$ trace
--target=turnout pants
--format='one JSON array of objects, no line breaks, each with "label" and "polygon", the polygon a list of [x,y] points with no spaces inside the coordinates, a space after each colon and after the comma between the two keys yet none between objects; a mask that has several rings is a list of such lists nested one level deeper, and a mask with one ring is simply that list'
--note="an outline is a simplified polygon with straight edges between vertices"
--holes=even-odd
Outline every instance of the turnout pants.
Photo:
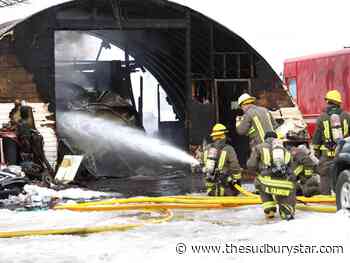
[{"label": "turnout pants", "polygon": [[330,172],[330,168],[333,162],[333,158],[326,157],[322,156],[320,159],[318,170],[318,171],[320,175],[320,193],[323,195],[330,195],[331,193],[331,186],[332,182]]},{"label": "turnout pants", "polygon": [[[208,196],[235,196],[239,195],[240,192],[231,184],[228,184],[224,185],[213,182],[206,180],[206,184],[207,192]],[[238,183],[236,184],[240,185],[242,184]]]},{"label": "turnout pants", "polygon": [[296,198],[295,189],[290,189],[289,194],[290,195],[281,195],[268,193],[264,190],[266,190],[266,185],[265,185],[258,180],[256,180],[255,184],[258,191],[259,191],[261,200],[262,200],[262,205],[265,214],[269,214],[270,211],[276,212],[278,206],[278,209],[281,219],[290,219],[294,217],[295,211]]},{"label": "turnout pants", "polygon": [[315,195],[319,195],[320,193],[320,182],[319,175],[314,175],[309,178],[308,178],[298,181],[296,188],[297,188],[297,195],[302,195],[306,197],[310,197]]}]

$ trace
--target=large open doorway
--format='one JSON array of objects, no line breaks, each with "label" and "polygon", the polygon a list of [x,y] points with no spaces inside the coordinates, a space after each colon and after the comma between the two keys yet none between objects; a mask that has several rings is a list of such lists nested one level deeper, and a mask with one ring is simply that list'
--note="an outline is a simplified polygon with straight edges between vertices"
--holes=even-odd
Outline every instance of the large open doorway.
[{"label": "large open doorway", "polygon": [[[129,132],[138,131],[150,138],[158,137],[161,133],[161,124],[165,122],[175,123],[175,115],[172,107],[167,100],[167,95],[155,77],[135,58],[130,55],[127,49],[122,49],[104,39],[97,37],[99,31],[55,31],[55,105],[57,122],[56,126],[59,137],[59,163],[62,156],[61,152],[66,154],[76,152],[84,154],[87,168],[90,174],[107,177],[121,177],[134,175],[136,170],[152,163],[145,156],[129,145],[116,135],[117,131],[113,133],[115,141],[120,140],[119,149],[99,142],[107,136],[107,130],[118,128],[129,127]],[[83,135],[88,137],[89,143],[84,143],[80,140]],[[100,133],[95,131],[105,125],[105,132]],[[154,169],[158,171],[160,166],[159,162],[155,162]],[[125,158],[125,151],[131,152],[132,157]],[[91,122],[86,124],[86,114]],[[149,169],[150,175],[154,170]]]},{"label": "large open doorway", "polygon": [[240,95],[245,92],[249,92],[251,88],[251,84],[250,79],[216,79],[214,84],[214,88],[216,111],[216,122],[219,122],[223,124],[228,128],[229,132],[228,139],[238,154],[238,156],[241,166],[245,167],[247,159],[249,155],[249,142],[247,136],[242,136],[237,134],[236,129],[236,117],[242,114],[241,110],[238,108],[237,101]]}]

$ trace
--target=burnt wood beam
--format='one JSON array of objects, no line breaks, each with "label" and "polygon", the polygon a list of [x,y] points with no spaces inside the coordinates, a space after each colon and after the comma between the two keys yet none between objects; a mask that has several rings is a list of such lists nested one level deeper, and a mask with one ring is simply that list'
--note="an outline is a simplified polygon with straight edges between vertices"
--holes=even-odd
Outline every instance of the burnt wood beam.
[{"label": "burnt wood beam", "polygon": [[116,22],[117,20],[117,25],[118,25],[120,29],[122,29],[121,18],[120,5],[118,0],[110,0],[110,2],[113,12],[113,16],[115,20]]},{"label": "burnt wood beam", "polygon": [[119,6],[116,0],[109,0],[109,2],[112,8],[113,14],[114,19],[118,21],[120,21],[120,17]]}]

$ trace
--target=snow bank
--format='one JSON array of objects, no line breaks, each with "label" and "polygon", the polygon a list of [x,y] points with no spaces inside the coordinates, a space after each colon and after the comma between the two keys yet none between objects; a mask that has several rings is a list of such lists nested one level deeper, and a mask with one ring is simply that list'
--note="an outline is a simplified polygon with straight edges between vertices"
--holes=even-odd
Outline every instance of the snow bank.
[{"label": "snow bank", "polygon": [[120,196],[120,194],[116,193],[108,193],[86,190],[84,190],[80,188],[71,188],[63,190],[57,191],[56,191],[52,189],[41,187],[34,185],[25,185],[24,190],[27,194],[28,195],[33,196],[37,196],[37,198],[43,200],[51,198],[68,199],[78,200],[85,199],[91,199],[103,197],[113,197]]}]

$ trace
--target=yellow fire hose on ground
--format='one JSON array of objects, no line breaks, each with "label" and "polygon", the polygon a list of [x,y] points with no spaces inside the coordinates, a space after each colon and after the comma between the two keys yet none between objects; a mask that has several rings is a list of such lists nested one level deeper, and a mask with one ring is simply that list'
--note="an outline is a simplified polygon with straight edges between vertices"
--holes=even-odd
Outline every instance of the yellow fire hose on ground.
[{"label": "yellow fire hose on ground", "polygon": [[[261,200],[253,199],[250,199],[244,205],[241,201],[239,204],[231,203],[224,204],[220,203],[216,204],[183,204],[155,203],[123,204],[101,205],[83,206],[81,207],[72,205],[70,206],[65,206],[54,208],[57,209],[64,209],[72,211],[87,212],[110,211],[118,211],[140,209],[157,209],[161,208],[166,209],[203,209],[219,209],[239,207],[245,205],[252,205],[261,204]],[[336,212],[336,207],[330,206],[317,206],[313,205],[297,204],[295,208],[306,211],[321,212],[326,212],[331,213]]]},{"label": "yellow fire hose on ground", "polygon": [[173,214],[171,210],[161,209],[153,210],[159,212],[162,216],[161,218],[153,219],[143,220],[143,223],[127,224],[116,224],[107,226],[83,227],[68,228],[56,229],[38,230],[34,230],[12,231],[0,232],[0,238],[8,238],[30,236],[35,236],[58,235],[81,235],[86,234],[106,232],[117,231],[124,231],[132,229],[143,226],[147,224],[157,224],[169,221],[173,218]]},{"label": "yellow fire hose on ground", "polygon": [[246,196],[257,196],[257,195],[246,190],[238,184],[234,184],[234,187],[242,194]]},{"label": "yellow fire hose on ground", "polygon": [[[185,208],[204,208],[198,205],[212,205],[216,204],[225,205],[252,205],[261,203],[260,196],[251,194],[253,195],[247,196],[243,196],[211,197],[205,196],[201,197],[197,196],[190,196],[168,197],[147,197],[133,198],[113,199],[94,202],[89,202],[74,204],[69,204],[57,205],[55,209],[79,208],[95,206],[113,205],[132,204],[156,203],[177,204],[186,204]],[[297,200],[303,203],[325,203],[330,204],[335,203],[335,197],[330,196],[315,196],[313,197],[297,197]]]},{"label": "yellow fire hose on ground", "polygon": [[[56,206],[55,209],[65,209],[73,211],[113,211],[135,209],[156,209],[160,208],[169,209],[220,209],[230,207],[234,207],[246,205],[252,205],[261,204],[261,200],[259,196],[247,191],[242,187],[238,185],[235,185],[236,189],[240,191],[244,196],[211,197],[207,196],[179,196],[157,197],[148,197],[116,199],[104,200],[105,201],[89,202],[71,205],[69,204]],[[297,197],[297,200],[303,203],[335,203],[335,197],[331,196],[315,196],[313,197]],[[297,209],[302,209],[306,211],[323,212],[332,212],[336,211],[335,208],[329,207],[319,206],[297,205]]]},{"label": "yellow fire hose on ground", "polygon": [[297,209],[305,211],[315,212],[328,213],[335,213],[337,212],[337,208],[334,206],[317,206],[301,204],[297,204],[296,206],[296,210]]},{"label": "yellow fire hose on ground", "polygon": [[[337,210],[335,206],[312,206],[304,204],[296,204],[296,209],[297,209],[305,211],[319,212],[328,213],[335,213]],[[317,196],[309,198],[298,196],[300,197],[296,197],[297,201],[306,202],[304,201],[312,202],[319,201],[321,198],[323,202],[330,203],[335,203],[335,197],[331,196]],[[239,192],[245,195],[250,196],[256,196],[256,195],[252,193],[247,191],[243,188],[240,186],[236,184],[235,187]]]},{"label": "yellow fire hose on ground", "polygon": [[[57,205],[54,209],[64,209],[81,212],[86,211],[114,211],[137,210],[157,211],[162,213],[163,217],[159,219],[145,221],[142,223],[104,226],[88,227],[66,228],[60,229],[35,230],[0,232],[0,238],[46,235],[79,234],[84,234],[97,233],[111,231],[123,231],[143,226],[147,223],[157,224],[158,223],[166,222],[172,219],[173,215],[169,209],[220,209],[236,207],[247,205],[252,205],[261,204],[261,200],[259,196],[246,190],[239,185],[235,185],[236,189],[245,196],[212,197],[206,196],[179,196],[157,197],[147,197],[133,198],[113,199],[94,202],[90,202],[74,204]],[[295,208],[306,211],[333,213],[337,211],[335,206],[325,206],[307,205],[304,203],[335,203],[335,197],[331,196],[315,196],[310,198],[304,197],[297,197],[297,200],[305,204],[297,204]]]},{"label": "yellow fire hose on ground", "polygon": [[134,210],[141,209],[139,210],[158,209],[192,209],[190,210],[197,209],[222,209],[226,207],[220,203],[214,204],[206,204],[208,203],[200,204],[196,203],[192,204],[178,203],[180,204],[172,203],[137,203],[139,204],[132,203],[127,204],[120,204],[102,205],[80,206],[71,205],[59,206],[53,208],[59,210],[63,209],[73,211],[85,212],[112,211]]}]

